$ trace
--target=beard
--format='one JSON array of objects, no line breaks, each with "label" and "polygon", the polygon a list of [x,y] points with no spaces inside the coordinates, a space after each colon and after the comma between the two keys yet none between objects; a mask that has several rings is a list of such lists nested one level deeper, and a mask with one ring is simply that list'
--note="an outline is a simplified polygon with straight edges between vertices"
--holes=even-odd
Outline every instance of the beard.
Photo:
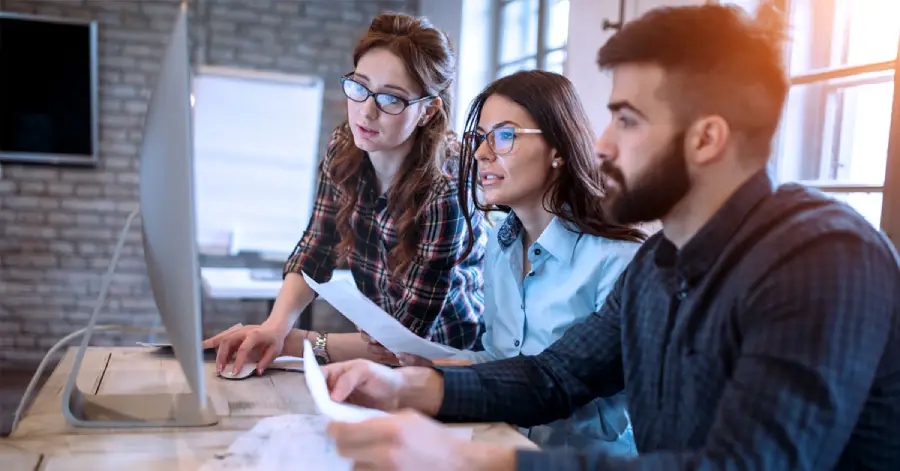
[{"label": "beard", "polygon": [[654,221],[668,214],[675,205],[684,198],[690,188],[690,184],[685,160],[684,147],[685,133],[682,132],[673,137],[668,146],[659,155],[652,158],[646,173],[634,178],[630,185],[626,183],[625,178],[620,169],[607,159],[602,162],[602,170],[606,178],[613,180],[617,184],[615,188],[608,188],[602,205],[608,217],[618,224],[631,224]]}]

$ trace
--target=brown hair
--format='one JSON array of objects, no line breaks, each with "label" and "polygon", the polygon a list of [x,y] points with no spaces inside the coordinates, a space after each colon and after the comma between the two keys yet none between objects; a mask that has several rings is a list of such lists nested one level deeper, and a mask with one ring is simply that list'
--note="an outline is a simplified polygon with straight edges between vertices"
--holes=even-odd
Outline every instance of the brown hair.
[{"label": "brown hair", "polygon": [[[443,104],[425,125],[416,129],[410,138],[415,140],[412,151],[404,160],[394,181],[403,183],[392,185],[387,196],[388,210],[396,221],[396,229],[400,242],[387,254],[395,275],[404,272],[414,258],[420,236],[418,228],[422,211],[440,181],[448,178],[443,170],[455,138],[448,131],[451,106],[450,88],[455,74],[455,57],[446,34],[432,26],[427,19],[386,12],[374,18],[368,30],[358,43],[353,53],[354,68],[364,54],[373,49],[384,48],[403,60],[411,77],[423,90],[425,94],[440,97]],[[359,197],[359,181],[366,163],[363,151],[356,147],[348,129],[344,129],[348,138],[338,141],[330,171],[332,179],[341,191],[336,214],[337,229],[341,238],[337,248],[343,258],[353,251],[354,236],[350,218]]]},{"label": "brown hair", "polygon": [[677,117],[685,126],[702,115],[716,114],[724,118],[732,129],[755,154],[768,157],[772,138],[778,126],[789,86],[782,51],[785,28],[784,17],[772,3],[765,3],[758,9],[756,20],[736,6],[708,5],[658,8],[627,24],[601,47],[598,54],[598,64],[601,69],[610,69],[623,64],[646,63],[661,66],[666,74],[666,82],[660,93],[671,103]]},{"label": "brown hair", "polygon": [[[566,163],[558,171],[558,177],[552,180],[543,198],[544,208],[559,218],[572,230],[606,238],[639,242],[646,240],[646,235],[637,228],[612,223],[608,221],[601,206],[604,190],[600,164],[594,155],[593,138],[588,119],[572,83],[563,75],[539,70],[521,71],[499,79],[488,85],[473,101],[469,109],[465,126],[465,136],[477,128],[484,103],[492,95],[502,95],[523,107],[535,121],[548,145],[555,150]],[[459,188],[469,187],[470,191],[459,191],[460,206],[466,218],[471,242],[470,197],[477,209],[484,211],[496,210],[496,207],[487,207],[478,202],[477,189],[479,184],[475,145],[465,137],[460,156]]]}]

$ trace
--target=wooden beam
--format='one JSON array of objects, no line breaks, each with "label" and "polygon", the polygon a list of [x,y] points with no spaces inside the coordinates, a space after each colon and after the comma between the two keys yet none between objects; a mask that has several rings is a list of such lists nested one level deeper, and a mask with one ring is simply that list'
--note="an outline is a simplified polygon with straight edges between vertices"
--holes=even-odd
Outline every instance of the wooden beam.
[{"label": "wooden beam", "polygon": [[882,229],[892,241],[895,246],[900,248],[900,44],[898,44],[898,54],[894,66],[895,70],[894,81],[893,106],[888,147],[887,163],[885,174],[884,193],[882,207]]}]

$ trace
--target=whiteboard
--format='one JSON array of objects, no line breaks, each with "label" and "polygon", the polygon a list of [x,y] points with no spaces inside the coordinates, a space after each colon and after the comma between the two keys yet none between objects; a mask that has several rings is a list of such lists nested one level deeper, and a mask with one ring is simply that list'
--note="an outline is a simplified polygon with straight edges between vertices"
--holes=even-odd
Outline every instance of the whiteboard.
[{"label": "whiteboard", "polygon": [[309,220],[315,194],[316,170],[323,101],[323,84],[321,78],[204,67],[193,77],[195,189],[198,243],[202,252],[226,252],[253,251],[276,256],[286,256],[301,237]]}]

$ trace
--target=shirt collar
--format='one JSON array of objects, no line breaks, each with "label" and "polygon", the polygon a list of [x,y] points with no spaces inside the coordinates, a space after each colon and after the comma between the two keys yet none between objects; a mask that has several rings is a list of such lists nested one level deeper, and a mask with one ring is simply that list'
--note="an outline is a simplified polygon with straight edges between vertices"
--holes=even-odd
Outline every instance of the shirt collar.
[{"label": "shirt collar", "polygon": [[[574,230],[570,229],[564,221],[555,216],[534,244],[548,251],[550,255],[566,263],[570,263],[574,254],[574,249],[581,234]],[[514,212],[510,212],[498,231],[497,238],[501,248],[505,250],[520,240],[523,229],[522,223]]]},{"label": "shirt collar", "polygon": [[658,266],[675,266],[683,278],[690,283],[706,272],[724,249],[732,237],[750,214],[755,206],[773,193],[773,184],[766,170],[761,170],[745,182],[725,203],[701,229],[679,251],[674,244],[663,236],[655,251],[654,258]]}]

